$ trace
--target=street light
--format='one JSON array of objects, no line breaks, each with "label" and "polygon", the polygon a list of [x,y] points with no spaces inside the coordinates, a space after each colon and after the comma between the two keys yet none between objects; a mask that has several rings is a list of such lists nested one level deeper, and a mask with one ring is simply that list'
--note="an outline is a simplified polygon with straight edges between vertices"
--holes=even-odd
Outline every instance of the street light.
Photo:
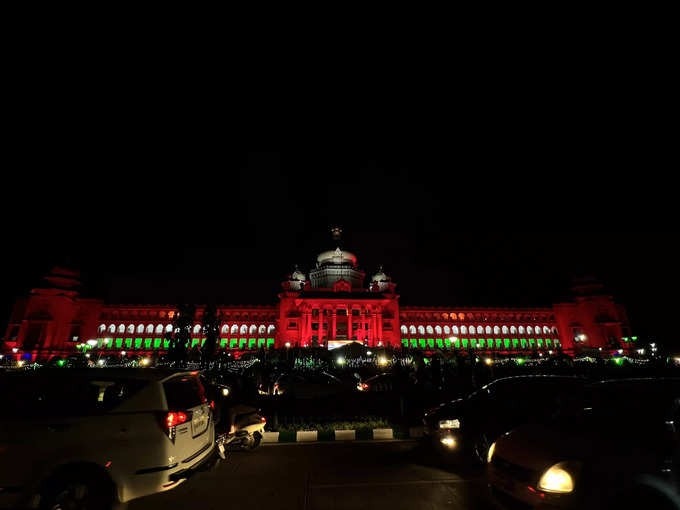
[{"label": "street light", "polygon": [[98,343],[97,340],[93,339],[91,339],[87,341],[87,344],[91,347],[95,347],[97,344]]}]

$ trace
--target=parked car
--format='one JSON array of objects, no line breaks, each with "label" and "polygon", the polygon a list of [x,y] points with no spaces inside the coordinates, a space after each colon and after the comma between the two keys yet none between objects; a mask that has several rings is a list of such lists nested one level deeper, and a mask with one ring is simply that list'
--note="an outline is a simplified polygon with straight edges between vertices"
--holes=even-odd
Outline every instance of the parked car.
[{"label": "parked car", "polygon": [[502,434],[522,424],[538,422],[550,417],[558,407],[580,395],[585,385],[585,380],[575,377],[538,375],[536,376],[521,376],[498,379],[465,397],[440,406],[429,411],[423,419],[425,437],[441,452],[462,455],[482,464],[486,462],[488,450],[493,441]]},{"label": "parked car", "polygon": [[488,477],[493,499],[503,508],[541,508],[594,509],[645,508],[660,510],[680,508],[680,496],[678,489],[680,478],[680,379],[631,379],[597,383],[588,387],[580,411],[560,414],[550,423],[523,426],[499,438],[489,451]]},{"label": "parked car", "polygon": [[277,378],[271,390],[273,395],[286,395],[296,398],[311,398],[324,397],[338,394],[352,389],[352,382],[343,381],[337,377],[327,372],[321,372],[313,374],[304,374],[290,373],[284,374]]},{"label": "parked car", "polygon": [[176,372],[154,369],[102,369],[46,369],[30,372],[1,374],[0,379],[0,488],[0,506],[15,505],[19,507],[105,509],[147,495],[172,489],[198,471],[216,464],[216,448],[211,407],[196,372]]},{"label": "parked car", "polygon": [[376,392],[385,392],[392,391],[400,387],[400,385],[393,374],[386,373],[373,376],[357,383],[357,391]]}]

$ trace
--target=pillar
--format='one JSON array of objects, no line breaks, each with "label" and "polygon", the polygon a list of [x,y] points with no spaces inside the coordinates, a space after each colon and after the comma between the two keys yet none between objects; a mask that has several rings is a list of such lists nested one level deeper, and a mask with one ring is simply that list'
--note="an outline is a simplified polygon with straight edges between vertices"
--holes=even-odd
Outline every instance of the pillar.
[{"label": "pillar", "polygon": [[376,315],[376,323],[377,341],[382,343],[383,339],[382,326],[382,312],[378,311]]},{"label": "pillar", "polygon": [[336,336],[337,316],[337,310],[335,306],[334,306],[332,310],[332,314],[331,325],[332,336],[329,335],[329,338],[336,339],[337,335]]},{"label": "pillar", "polygon": [[318,331],[318,340],[319,346],[322,346],[323,344],[323,308],[319,308],[319,313],[318,322],[319,326]]},{"label": "pillar", "polygon": [[347,323],[348,339],[351,341],[353,337],[352,324],[353,317],[352,314],[352,307],[348,307],[347,311],[348,319],[347,317],[348,325]]},{"label": "pillar", "polygon": [[360,310],[360,318],[361,342],[363,343],[365,339],[366,335],[365,326],[365,311],[363,307],[361,307]]}]

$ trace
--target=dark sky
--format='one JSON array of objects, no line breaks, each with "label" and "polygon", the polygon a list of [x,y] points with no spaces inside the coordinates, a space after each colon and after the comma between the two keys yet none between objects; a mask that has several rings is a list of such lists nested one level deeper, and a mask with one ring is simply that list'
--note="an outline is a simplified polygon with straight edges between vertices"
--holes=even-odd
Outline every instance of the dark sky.
[{"label": "dark sky", "polygon": [[213,299],[226,304],[275,304],[280,281],[296,262],[307,272],[320,251],[335,247],[329,233],[330,225],[340,224],[344,230],[343,247],[354,252],[368,275],[381,263],[396,283],[404,305],[544,305],[565,294],[572,276],[595,274],[628,309],[634,331],[641,335],[674,335],[675,297],[679,285],[673,181],[656,172],[666,166],[656,140],[623,131],[598,137],[599,126],[578,133],[552,132],[549,125],[518,132],[472,131],[465,136],[422,140],[376,138],[375,150],[364,150],[349,140],[330,147],[314,143],[278,153],[236,151],[213,136],[183,146],[181,137],[143,139],[143,129],[115,136],[59,137],[59,143],[29,144],[21,133],[15,137],[24,159],[15,165],[15,176],[4,176],[5,272],[1,311],[5,322],[15,296],[28,292],[55,263],[66,263],[83,270],[90,295],[129,302],[174,302],[180,298],[200,302]]}]

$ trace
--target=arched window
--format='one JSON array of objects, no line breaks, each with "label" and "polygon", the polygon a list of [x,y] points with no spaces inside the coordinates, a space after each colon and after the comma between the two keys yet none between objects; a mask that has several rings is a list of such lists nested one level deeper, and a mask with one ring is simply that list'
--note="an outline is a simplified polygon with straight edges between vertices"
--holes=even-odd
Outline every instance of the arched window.
[{"label": "arched window", "polygon": [[435,331],[436,335],[441,336],[442,334],[442,330],[441,326],[437,325],[435,328]]},{"label": "arched window", "polygon": [[552,333],[554,336],[558,336],[558,329],[555,327],[552,328]]},{"label": "arched window", "polygon": [[115,333],[116,330],[115,325],[110,325],[108,328],[108,332],[111,333]]},{"label": "arched window", "polygon": [[433,334],[434,332],[433,327],[430,325],[429,324],[426,328],[427,334]]},{"label": "arched window", "polygon": [[499,335],[501,330],[500,329],[498,326],[494,326],[493,330],[493,334],[495,335]]},{"label": "arched window", "polygon": [[129,334],[133,334],[135,329],[133,324],[129,324],[127,328],[127,333]]},{"label": "arched window", "polygon": [[154,332],[154,328],[153,324],[149,324],[148,326],[147,324],[146,333],[148,334],[152,334]]},{"label": "arched window", "polygon": [[459,330],[458,326],[455,325],[451,327],[452,334],[457,335],[459,334]]},{"label": "arched window", "polygon": [[98,332],[101,333],[102,333],[106,330],[106,326],[103,324],[101,324],[98,328]]},{"label": "arched window", "polygon": [[502,334],[507,335],[509,332],[508,328],[505,324],[503,327],[502,325]]},{"label": "arched window", "polygon": [[[476,331],[477,329],[477,334],[479,335],[483,334],[483,330],[482,326],[477,326]],[[472,326],[471,331],[474,332],[474,327],[473,328]]]},{"label": "arched window", "polygon": [[264,335],[266,331],[266,327],[264,325],[260,325],[258,329],[258,335]]},{"label": "arched window", "polygon": [[461,334],[466,335],[467,333],[467,328],[464,324],[462,327],[461,325]]},{"label": "arched window", "polygon": [[413,325],[412,324],[409,328],[409,331],[411,335],[415,335],[416,333],[416,327]]},{"label": "arched window", "polygon": [[240,327],[240,334],[244,334],[243,335],[247,334],[247,324],[246,326],[245,324]]},{"label": "arched window", "polygon": [[401,330],[401,334],[404,335],[408,334],[408,330],[406,326],[402,325],[400,329]]},{"label": "arched window", "polygon": [[465,319],[465,315],[462,313],[460,313],[458,314],[459,320],[463,320]]},{"label": "arched window", "polygon": [[254,335],[256,333],[257,329],[258,328],[254,325],[251,325],[249,329],[249,333],[250,335]]},{"label": "arched window", "polygon": [[492,331],[490,326],[486,326],[485,331],[485,332],[487,335],[491,335],[493,333],[491,333]]},{"label": "arched window", "polygon": [[517,330],[515,326],[511,326],[510,330],[510,334],[517,334]]},{"label": "arched window", "polygon": [[267,329],[267,334],[272,334],[275,330],[275,326],[273,325],[269,325]]},{"label": "arched window", "polygon": [[139,324],[136,330],[138,334],[140,334],[144,333],[144,326],[143,324]]},{"label": "arched window", "polygon": [[197,324],[196,324],[193,329],[193,334],[199,334],[201,331],[201,325]]},{"label": "arched window", "polygon": [[422,335],[426,334],[425,333],[425,330],[423,326],[421,325],[422,326],[418,326],[418,333]]},{"label": "arched window", "polygon": [[550,333],[550,328],[548,326],[544,326],[543,329],[543,333],[547,335],[548,334]]},{"label": "arched window", "polygon": [[231,328],[231,334],[235,334],[238,333],[239,327],[238,329],[238,325],[234,324]]},{"label": "arched window", "polygon": [[450,335],[451,331],[449,326],[447,325],[443,327],[444,331],[444,335]]},{"label": "arched window", "polygon": [[229,332],[229,326],[225,324],[221,329],[222,334],[228,334]]},{"label": "arched window", "polygon": [[532,326],[528,326],[527,329],[527,334],[529,335],[533,335],[533,330]]},{"label": "arched window", "polygon": [[168,324],[165,329],[166,333],[168,332],[172,332],[173,331],[173,327],[172,324]]},{"label": "arched window", "polygon": [[163,333],[163,325],[159,324],[160,325],[157,325],[155,329],[155,333],[159,335]]},{"label": "arched window", "polygon": [[525,332],[525,331],[523,326],[519,326],[519,327],[518,331],[520,335],[524,334]]}]

